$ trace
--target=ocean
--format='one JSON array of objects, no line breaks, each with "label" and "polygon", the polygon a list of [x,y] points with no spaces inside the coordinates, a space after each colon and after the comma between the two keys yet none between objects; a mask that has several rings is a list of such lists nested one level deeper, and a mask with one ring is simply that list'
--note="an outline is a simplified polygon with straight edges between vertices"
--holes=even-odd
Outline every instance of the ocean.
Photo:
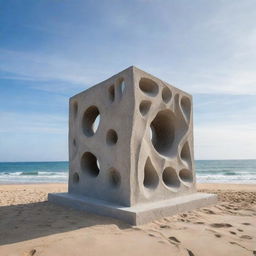
[{"label": "ocean", "polygon": [[[60,183],[68,181],[68,162],[12,162],[6,163],[2,162],[0,165],[0,184],[21,183]],[[248,184],[256,184],[256,160],[196,160],[196,170],[197,182],[202,183],[225,183]]]}]

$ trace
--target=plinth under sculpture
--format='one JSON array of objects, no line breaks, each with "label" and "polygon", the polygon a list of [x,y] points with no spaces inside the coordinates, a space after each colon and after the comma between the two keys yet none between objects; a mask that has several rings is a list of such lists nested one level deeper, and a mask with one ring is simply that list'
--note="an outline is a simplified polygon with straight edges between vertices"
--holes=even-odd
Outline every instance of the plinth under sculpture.
[{"label": "plinth under sculpture", "polygon": [[69,176],[68,193],[48,194],[49,201],[98,214],[117,218],[134,225],[142,224],[155,219],[215,203],[217,199],[215,195],[197,193],[193,151],[193,131],[192,96],[133,66],[108,79],[70,98],[69,113]]}]

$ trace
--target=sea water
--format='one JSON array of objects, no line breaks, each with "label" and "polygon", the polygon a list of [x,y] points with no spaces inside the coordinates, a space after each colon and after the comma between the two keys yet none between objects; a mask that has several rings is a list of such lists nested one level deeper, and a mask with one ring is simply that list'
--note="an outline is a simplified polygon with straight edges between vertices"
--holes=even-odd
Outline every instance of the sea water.
[{"label": "sea water", "polygon": [[0,165],[0,183],[4,184],[13,183],[60,183],[68,181],[68,162],[7,162],[2,162]]},{"label": "sea water", "polygon": [[256,160],[196,160],[196,170],[197,182],[202,183],[225,183],[248,184],[256,184]]},{"label": "sea water", "polygon": [[[15,183],[60,183],[68,181],[68,162],[20,162],[4,163],[0,163],[0,183],[4,184]],[[197,182],[202,183],[226,183],[249,184],[256,184],[256,160],[195,160],[196,168],[196,174]]]}]

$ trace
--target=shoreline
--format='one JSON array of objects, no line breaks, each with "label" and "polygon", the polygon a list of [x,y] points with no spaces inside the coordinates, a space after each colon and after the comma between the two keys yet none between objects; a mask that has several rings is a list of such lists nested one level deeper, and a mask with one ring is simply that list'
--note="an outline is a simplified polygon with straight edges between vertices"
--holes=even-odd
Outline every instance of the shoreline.
[{"label": "shoreline", "polygon": [[68,183],[62,182],[25,182],[21,183],[23,182],[19,183],[1,183],[0,181],[0,186],[19,185],[40,185],[55,184],[68,185]]},{"label": "shoreline", "polygon": [[240,183],[242,184],[232,183],[197,183],[197,189],[200,190],[208,189],[211,190],[233,190],[238,191],[236,190],[249,191],[256,191],[256,184],[248,184]]},{"label": "shoreline", "polygon": [[[224,190],[235,190],[240,189],[250,191],[256,191],[256,184],[248,183],[250,184],[240,183],[241,184],[233,183],[197,183],[196,186],[198,190],[208,189],[213,190],[219,189]],[[5,186],[29,186],[38,185],[42,186],[46,185],[68,186],[68,183],[60,182],[41,182],[43,183],[38,182],[34,183],[33,182],[29,183],[0,183],[0,187]]]}]

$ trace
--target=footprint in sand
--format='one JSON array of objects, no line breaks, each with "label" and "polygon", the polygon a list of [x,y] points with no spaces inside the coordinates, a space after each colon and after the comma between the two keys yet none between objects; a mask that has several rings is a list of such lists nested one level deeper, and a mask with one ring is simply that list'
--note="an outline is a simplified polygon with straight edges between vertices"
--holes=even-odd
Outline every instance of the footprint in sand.
[{"label": "footprint in sand", "polygon": [[208,214],[217,214],[215,212],[209,209],[203,209],[204,212]]},{"label": "footprint in sand", "polygon": [[252,237],[248,235],[243,235],[239,238],[246,239],[250,239],[248,240],[252,239]]},{"label": "footprint in sand", "polygon": [[160,225],[160,228],[164,228],[162,229],[166,228],[170,228],[170,226],[168,225]]},{"label": "footprint in sand", "polygon": [[232,227],[232,225],[227,223],[214,223],[209,225],[212,227],[219,228],[227,228]]},{"label": "footprint in sand", "polygon": [[136,227],[132,227],[132,229],[137,231],[141,231],[143,229]]},{"label": "footprint in sand", "polygon": [[188,255],[191,256],[195,256],[195,255],[191,250],[187,249]]},{"label": "footprint in sand", "polygon": [[23,256],[31,256],[35,255],[36,251],[37,250],[33,249],[28,252],[23,254]]},{"label": "footprint in sand", "polygon": [[167,243],[165,241],[159,240],[158,243],[165,244]]},{"label": "footprint in sand", "polygon": [[[251,251],[242,245],[236,242],[234,242],[230,241],[229,243],[233,245],[236,245],[242,248],[248,250],[246,251]],[[254,252],[254,251],[253,250],[253,252]],[[256,254],[255,253],[255,255],[256,255]]]},{"label": "footprint in sand", "polygon": [[243,230],[241,229],[236,229],[240,232],[243,232]]},{"label": "footprint in sand", "polygon": [[229,231],[231,234],[236,235],[236,232],[232,231]]},{"label": "footprint in sand", "polygon": [[215,235],[215,237],[220,238],[221,236],[221,235],[217,233],[213,235]]},{"label": "footprint in sand", "polygon": [[247,225],[247,226],[252,224],[248,223],[242,223],[242,225]]},{"label": "footprint in sand", "polygon": [[204,224],[206,223],[202,222],[198,221],[200,222],[195,222],[195,224]]},{"label": "footprint in sand", "polygon": [[168,238],[168,239],[177,243],[180,243],[180,241],[175,237],[172,236]]}]

